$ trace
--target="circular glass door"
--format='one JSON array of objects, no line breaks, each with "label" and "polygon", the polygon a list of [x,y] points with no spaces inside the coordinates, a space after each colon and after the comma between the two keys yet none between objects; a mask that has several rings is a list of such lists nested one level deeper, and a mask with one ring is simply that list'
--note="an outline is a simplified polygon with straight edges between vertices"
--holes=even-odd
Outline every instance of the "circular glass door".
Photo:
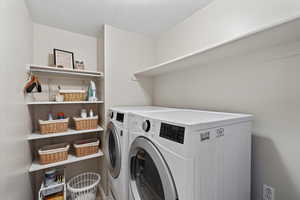
[{"label": "circular glass door", "polygon": [[105,152],[106,158],[108,165],[109,170],[112,177],[116,178],[119,176],[121,167],[121,147],[120,138],[118,133],[113,123],[111,121],[108,125],[107,130],[105,142]]},{"label": "circular glass door", "polygon": [[169,169],[166,163],[158,149],[154,145],[151,141],[146,138],[142,137],[138,137],[133,143],[131,147],[130,154],[130,184],[131,192],[135,200],[177,200],[177,194],[174,182]]}]

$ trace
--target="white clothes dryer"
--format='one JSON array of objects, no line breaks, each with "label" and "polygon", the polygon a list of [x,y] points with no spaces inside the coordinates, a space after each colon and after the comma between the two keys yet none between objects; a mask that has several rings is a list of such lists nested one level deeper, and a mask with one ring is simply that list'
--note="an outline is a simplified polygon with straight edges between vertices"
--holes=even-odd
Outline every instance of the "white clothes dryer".
[{"label": "white clothes dryer", "polygon": [[146,113],[139,113],[129,114],[130,145],[129,156],[129,200],[221,200],[250,200],[250,180],[251,158],[251,135],[252,115],[224,113],[190,110],[178,110],[177,111]]}]

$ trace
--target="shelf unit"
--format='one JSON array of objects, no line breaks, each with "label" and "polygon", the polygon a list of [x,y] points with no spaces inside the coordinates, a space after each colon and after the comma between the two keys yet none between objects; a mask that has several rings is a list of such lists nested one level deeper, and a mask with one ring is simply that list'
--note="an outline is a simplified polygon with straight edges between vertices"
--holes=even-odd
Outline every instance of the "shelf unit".
[{"label": "shelf unit", "polygon": [[97,129],[83,130],[76,130],[70,129],[66,132],[50,134],[46,134],[34,133],[30,134],[27,139],[30,141],[31,140],[36,140],[50,138],[57,137],[68,136],[82,134],[97,132],[101,132],[105,130],[100,126],[99,125]]},{"label": "shelf unit", "polygon": [[105,102],[103,101],[66,101],[62,102],[48,101],[33,101],[31,102],[27,102],[27,105],[56,105],[73,104],[102,104]]},{"label": "shelf unit", "polygon": [[93,71],[83,70],[77,70],[61,68],[54,67],[48,66],[37,65],[33,64],[29,64],[27,67],[27,70],[32,73],[37,73],[54,74],[72,76],[92,77],[97,77],[99,78],[104,76],[102,72]]},{"label": "shelf unit", "polygon": [[[102,72],[83,70],[64,69],[48,66],[30,64],[26,66],[27,74],[38,76],[42,85],[47,84],[46,89],[40,94],[34,94],[30,96],[25,103],[27,104],[32,121],[32,133],[27,138],[29,144],[32,152],[32,163],[28,170],[30,176],[34,184],[32,185],[35,198],[39,190],[38,186],[42,179],[44,170],[51,168],[63,168],[66,170],[73,170],[72,163],[76,163],[98,158],[100,163],[95,166],[88,166],[84,165],[85,170],[99,170],[99,173],[102,174],[101,164],[104,160],[100,159],[104,155],[100,147],[98,153],[81,157],[76,157],[72,152],[68,155],[68,159],[63,161],[44,165],[39,164],[37,151],[44,145],[66,142],[70,144],[77,140],[92,138],[96,137],[102,141],[104,128],[99,125],[96,129],[84,130],[75,130],[70,128],[65,132],[50,134],[40,134],[38,131],[38,120],[44,118],[49,113],[63,112],[68,116],[77,116],[81,109],[91,109],[99,116],[103,117],[104,103],[102,100],[104,87],[103,80],[104,75]],[[97,86],[98,101],[73,101],[67,102],[43,101],[45,99],[54,99],[49,92],[51,88],[57,88],[57,84],[68,87],[75,88],[82,88],[82,86],[86,87],[90,80],[93,80]],[[71,121],[71,127],[74,125]]]},{"label": "shelf unit", "polygon": [[90,159],[101,157],[104,155],[102,151],[100,149],[99,152],[96,154],[94,154],[86,156],[81,157],[77,157],[73,155],[69,154],[68,159],[64,161],[53,163],[45,165],[40,165],[38,161],[34,161],[29,169],[29,173],[34,172],[50,168],[55,167],[61,166],[73,163]]},{"label": "shelf unit", "polygon": [[247,53],[257,51],[255,50],[265,49],[282,44],[291,43],[296,41],[300,42],[300,15],[292,18],[281,21],[278,23],[272,24],[261,28],[257,30],[230,40],[224,41],[199,50],[189,54],[182,56],[160,64],[148,67],[143,70],[135,72],[134,74],[136,78],[149,77],[153,77],[175,71],[185,70],[185,69],[193,67],[197,67],[219,60],[230,57],[234,57],[240,55],[247,55]]}]

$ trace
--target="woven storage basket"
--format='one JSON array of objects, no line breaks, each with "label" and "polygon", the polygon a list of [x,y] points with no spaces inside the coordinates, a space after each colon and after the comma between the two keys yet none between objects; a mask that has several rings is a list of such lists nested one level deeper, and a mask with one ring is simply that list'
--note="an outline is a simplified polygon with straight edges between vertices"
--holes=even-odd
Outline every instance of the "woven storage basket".
[{"label": "woven storage basket", "polygon": [[75,150],[75,154],[78,158],[79,157],[85,156],[98,153],[99,149],[99,140],[95,138],[93,139],[82,140],[75,142],[73,145]]},{"label": "woven storage basket", "polygon": [[65,143],[61,143],[61,144],[52,145],[48,145],[42,148],[38,151],[39,155],[39,160],[41,165],[53,163],[61,161],[66,160],[68,159],[68,155],[69,145]]},{"label": "woven storage basket", "polygon": [[59,93],[64,96],[64,101],[85,101],[86,99],[86,91],[82,90],[60,90]]},{"label": "woven storage basket", "polygon": [[42,134],[48,134],[53,133],[66,132],[68,130],[68,126],[69,118],[65,118],[67,119],[54,120],[42,121],[44,120],[39,120],[40,132]]},{"label": "woven storage basket", "polygon": [[75,124],[75,129],[77,130],[81,130],[96,129],[98,125],[98,116],[94,116],[96,117],[80,118],[74,118]]}]

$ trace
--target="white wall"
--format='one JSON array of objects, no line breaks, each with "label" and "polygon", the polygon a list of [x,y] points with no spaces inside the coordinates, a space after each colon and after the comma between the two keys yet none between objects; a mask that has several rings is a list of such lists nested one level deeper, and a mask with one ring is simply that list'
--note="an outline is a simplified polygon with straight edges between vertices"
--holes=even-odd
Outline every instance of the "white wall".
[{"label": "white wall", "polygon": [[97,57],[97,38],[88,36],[66,31],[61,29],[54,28],[52,27],[39,24],[34,24],[34,51],[33,58],[34,64],[47,65],[52,64],[49,61],[49,54],[53,54],[53,49],[55,48],[69,51],[74,52],[74,60],[84,60],[85,64],[87,70],[97,70],[97,62],[98,64]]},{"label": "white wall", "polygon": [[22,89],[26,78],[25,64],[32,62],[32,23],[26,7],[24,1],[16,0],[0,0],[0,22],[1,26],[0,33],[0,85],[1,92],[0,107],[1,112],[0,117],[0,172],[1,176],[0,181],[0,189],[1,199],[19,200],[22,199],[32,199],[31,192],[31,184],[29,178],[28,170],[31,163],[31,159],[28,144],[26,139],[29,133],[29,117],[27,107],[24,102]]},{"label": "white wall", "polygon": [[133,73],[138,70],[142,69],[142,67],[153,64],[154,58],[154,48],[152,40],[139,34],[129,32],[118,29],[108,25],[105,25],[104,44],[105,42],[105,84],[106,86],[105,99],[107,107],[121,105],[147,105],[151,104],[152,94],[152,83],[146,80],[142,81],[133,81]]},{"label": "white wall", "polygon": [[[300,121],[299,115],[300,109],[300,93],[298,77],[300,70],[299,66],[300,60],[300,43],[296,44],[289,44],[271,49],[262,50],[243,57],[224,60],[184,71],[176,72],[155,78],[153,87],[154,95],[153,101],[155,105],[185,107],[222,111],[251,113],[255,115],[253,145],[252,200],[262,200],[261,192],[263,182],[272,186],[276,189],[276,199],[300,200],[300,177],[299,173],[300,163],[298,158],[300,152],[298,142],[300,138],[298,132]],[[159,37],[156,44],[158,61],[163,61],[192,52],[198,49],[228,40],[274,22],[300,14],[300,2],[296,0],[271,0],[261,1],[217,0],[203,10],[196,13],[185,21]]]},{"label": "white wall", "polygon": [[205,8],[197,12],[183,22],[175,26],[175,27],[159,36],[156,41],[157,52],[157,62],[165,61],[194,51],[209,46],[229,40],[258,29],[265,26],[293,16],[300,15],[300,1],[296,0],[266,0],[262,1],[258,0],[225,0],[215,0]]}]

